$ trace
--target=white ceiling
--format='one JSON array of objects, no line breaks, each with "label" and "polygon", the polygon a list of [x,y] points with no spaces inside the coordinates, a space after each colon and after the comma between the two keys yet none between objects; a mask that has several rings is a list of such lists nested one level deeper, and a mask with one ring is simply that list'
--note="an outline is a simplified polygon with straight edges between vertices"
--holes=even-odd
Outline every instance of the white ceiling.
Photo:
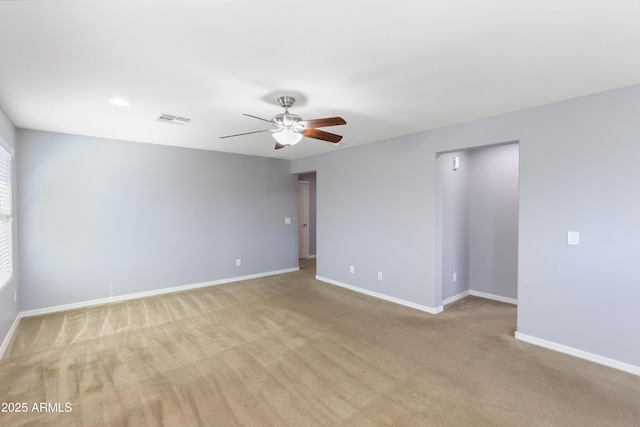
[{"label": "white ceiling", "polygon": [[[294,0],[138,1],[50,1],[0,1],[0,105],[17,127],[264,156],[280,155],[297,158],[634,84],[640,83],[640,0],[444,0],[308,1]],[[269,128],[269,124],[241,115],[247,113],[268,119],[282,111],[275,98],[290,93],[299,100],[291,110],[307,119],[341,115],[349,124],[323,129],[345,136],[340,145],[304,138],[300,144],[275,152],[269,132],[226,139],[219,136]],[[192,118],[187,127],[154,121],[162,113]],[[112,97],[125,97],[132,105],[120,108],[109,103]]]}]

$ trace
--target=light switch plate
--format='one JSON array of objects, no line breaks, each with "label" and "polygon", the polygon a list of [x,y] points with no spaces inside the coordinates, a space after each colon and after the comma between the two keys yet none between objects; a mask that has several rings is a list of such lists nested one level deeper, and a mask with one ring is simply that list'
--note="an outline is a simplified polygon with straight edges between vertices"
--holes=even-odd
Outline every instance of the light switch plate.
[{"label": "light switch plate", "polygon": [[291,224],[291,219],[290,217],[286,217],[285,220],[285,224]]},{"label": "light switch plate", "polygon": [[579,245],[579,232],[573,231],[569,231],[568,234],[568,244],[571,245]]}]

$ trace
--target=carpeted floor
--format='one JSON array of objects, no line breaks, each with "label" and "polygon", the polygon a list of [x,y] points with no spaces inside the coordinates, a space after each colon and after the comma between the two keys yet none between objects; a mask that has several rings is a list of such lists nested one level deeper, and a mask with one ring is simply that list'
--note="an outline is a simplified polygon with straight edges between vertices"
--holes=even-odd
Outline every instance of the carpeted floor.
[{"label": "carpeted floor", "polygon": [[0,426],[90,426],[94,425],[133,426],[381,426],[638,426],[640,422],[640,377],[537,347],[513,339],[517,314],[514,306],[471,297],[448,306],[444,313],[435,316],[314,281],[315,264],[306,260],[298,272],[160,296],[23,319],[0,366]]}]

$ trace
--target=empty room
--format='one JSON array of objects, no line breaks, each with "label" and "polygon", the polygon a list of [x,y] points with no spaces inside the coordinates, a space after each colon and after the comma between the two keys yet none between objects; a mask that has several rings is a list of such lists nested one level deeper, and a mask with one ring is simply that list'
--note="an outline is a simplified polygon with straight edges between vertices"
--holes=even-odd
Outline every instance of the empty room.
[{"label": "empty room", "polygon": [[105,1],[0,1],[0,425],[15,426],[383,426],[636,426],[640,417],[640,249],[640,167],[640,2],[506,1],[293,2]]}]

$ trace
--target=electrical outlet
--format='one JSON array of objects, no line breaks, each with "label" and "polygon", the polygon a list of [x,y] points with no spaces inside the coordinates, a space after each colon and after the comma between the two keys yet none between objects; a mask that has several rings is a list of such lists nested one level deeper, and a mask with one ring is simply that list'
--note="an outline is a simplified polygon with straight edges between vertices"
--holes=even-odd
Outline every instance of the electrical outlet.
[{"label": "electrical outlet", "polygon": [[352,265],[350,265],[349,270],[351,274],[354,274],[355,270],[354,266]]},{"label": "electrical outlet", "polygon": [[456,282],[457,280],[457,274],[458,273],[454,272],[452,278],[453,282]]},{"label": "electrical outlet", "polygon": [[382,280],[382,272],[378,272],[378,280]]},{"label": "electrical outlet", "polygon": [[241,266],[241,259],[239,258],[237,259],[236,260],[236,265],[237,267]]}]

